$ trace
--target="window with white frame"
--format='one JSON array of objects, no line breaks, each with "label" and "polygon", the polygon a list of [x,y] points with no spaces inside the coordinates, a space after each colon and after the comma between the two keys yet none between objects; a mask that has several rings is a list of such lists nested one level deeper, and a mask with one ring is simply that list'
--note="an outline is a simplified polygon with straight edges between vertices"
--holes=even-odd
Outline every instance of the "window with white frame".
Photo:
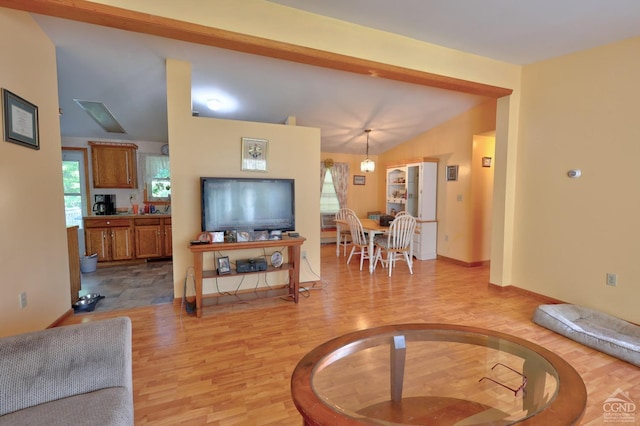
[{"label": "window with white frame", "polygon": [[154,202],[170,202],[171,194],[171,182],[169,157],[165,155],[149,154],[141,154],[142,172],[143,184],[147,192],[147,201]]},{"label": "window with white frame", "polygon": [[335,214],[339,209],[339,204],[335,189],[333,183],[331,172],[327,171],[323,184],[322,189],[320,203],[320,210],[322,214]]}]

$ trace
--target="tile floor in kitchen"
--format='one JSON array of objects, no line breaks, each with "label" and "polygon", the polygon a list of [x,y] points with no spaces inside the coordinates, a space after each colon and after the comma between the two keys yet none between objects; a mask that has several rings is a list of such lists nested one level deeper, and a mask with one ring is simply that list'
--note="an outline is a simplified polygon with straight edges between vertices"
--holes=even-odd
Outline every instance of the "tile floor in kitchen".
[{"label": "tile floor in kitchen", "polygon": [[[90,293],[97,293],[105,297],[96,304],[93,312],[102,312],[167,303],[172,303],[174,298],[173,289],[173,266],[171,260],[150,262],[139,264],[99,268],[94,272],[81,274],[81,287],[80,296]],[[78,310],[78,314],[83,312]]]}]

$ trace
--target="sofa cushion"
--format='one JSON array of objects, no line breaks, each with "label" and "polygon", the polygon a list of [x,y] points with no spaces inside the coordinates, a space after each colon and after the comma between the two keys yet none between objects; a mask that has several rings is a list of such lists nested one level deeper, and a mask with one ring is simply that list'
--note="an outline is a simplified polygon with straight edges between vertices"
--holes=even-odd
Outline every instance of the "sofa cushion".
[{"label": "sofa cushion", "polygon": [[623,360],[640,367],[640,327],[608,314],[584,307],[570,304],[549,304],[539,306],[534,313],[533,321],[540,325],[585,345]]},{"label": "sofa cushion", "polygon": [[130,393],[125,387],[116,387],[114,388],[107,388],[38,405],[11,413],[0,417],[0,426],[8,425],[15,426],[30,426],[39,425],[54,426],[61,425],[90,426],[99,425],[103,426],[120,425],[130,425],[134,424],[133,408],[130,402]]},{"label": "sofa cushion", "polygon": [[0,382],[0,416],[33,406],[105,388],[125,387],[129,390],[130,400],[127,404],[132,405],[131,372],[131,324],[128,317],[120,317],[111,319],[48,329],[4,338],[0,339],[0,370],[2,374]]}]

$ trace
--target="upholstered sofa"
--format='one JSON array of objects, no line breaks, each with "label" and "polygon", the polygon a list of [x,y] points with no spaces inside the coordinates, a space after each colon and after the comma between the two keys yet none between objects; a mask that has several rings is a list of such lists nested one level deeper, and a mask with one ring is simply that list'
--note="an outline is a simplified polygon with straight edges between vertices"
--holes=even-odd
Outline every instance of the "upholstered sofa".
[{"label": "upholstered sofa", "polygon": [[640,367],[640,327],[606,313],[580,306],[569,304],[547,304],[538,306],[533,315],[534,322],[555,332],[590,347]]},{"label": "upholstered sofa", "polygon": [[131,323],[129,318],[121,317],[106,320],[49,329],[0,339],[0,425],[133,425],[133,405],[131,361]]}]

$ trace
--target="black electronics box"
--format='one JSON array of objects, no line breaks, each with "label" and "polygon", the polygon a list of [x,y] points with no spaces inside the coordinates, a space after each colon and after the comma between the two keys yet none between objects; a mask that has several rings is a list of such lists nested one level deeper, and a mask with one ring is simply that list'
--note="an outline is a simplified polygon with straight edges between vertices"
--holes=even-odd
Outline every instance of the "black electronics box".
[{"label": "black electronics box", "polygon": [[257,258],[255,259],[241,259],[236,261],[236,269],[238,273],[242,273],[263,271],[267,271],[267,263],[265,259],[261,258]]},{"label": "black electronics box", "polygon": [[390,226],[391,222],[395,219],[395,217],[390,215],[382,215],[381,217],[380,215],[379,224],[381,226]]}]

